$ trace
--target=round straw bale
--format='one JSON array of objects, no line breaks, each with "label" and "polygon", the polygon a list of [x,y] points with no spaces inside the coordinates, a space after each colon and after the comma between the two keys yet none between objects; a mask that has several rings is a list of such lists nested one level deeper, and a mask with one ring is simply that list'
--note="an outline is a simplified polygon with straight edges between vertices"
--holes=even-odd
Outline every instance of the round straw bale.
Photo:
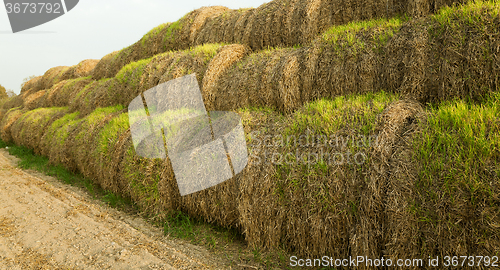
[{"label": "round straw bale", "polygon": [[[418,123],[424,119],[423,108],[419,103],[401,100],[390,104],[382,113],[376,125],[377,140],[371,146],[369,175],[366,180],[366,186],[360,194],[359,211],[364,216],[358,220],[360,222],[355,231],[356,237],[351,243],[351,247],[355,254],[362,254],[369,257],[380,257],[385,255],[382,251],[388,243],[395,239],[387,239],[387,230],[393,226],[400,227],[402,220],[398,220],[398,223],[387,223],[388,219],[393,221],[394,217],[389,217],[387,201],[389,197],[392,203],[399,203],[400,205],[390,205],[391,209],[397,211],[396,215],[401,215],[406,211],[407,201],[394,193],[399,192],[412,185],[408,182],[403,183],[393,175],[395,167],[390,165],[405,165],[399,160],[395,160],[394,152],[400,153],[404,149],[410,155],[412,149],[410,145],[402,143],[409,139],[417,131]],[[412,230],[410,225],[406,230]],[[404,251],[398,253],[402,255]],[[407,148],[399,148],[403,146]]]},{"label": "round straw bale", "polygon": [[33,150],[37,154],[41,153],[39,145],[42,137],[46,129],[50,124],[64,115],[66,111],[66,108],[38,108],[40,109],[31,110],[26,113],[13,124],[12,129],[12,134],[14,141],[17,145],[23,145]]},{"label": "round straw bale", "polygon": [[134,62],[135,59],[132,58],[132,54],[134,50],[135,46],[139,46],[135,44],[133,45],[125,48],[118,52],[111,60],[111,61],[106,69],[106,74],[104,78],[111,78],[115,76],[122,68],[132,62]]},{"label": "round straw bale", "polygon": [[208,66],[210,62],[217,52],[223,46],[220,44],[205,44],[188,50],[161,54],[149,59],[133,63],[123,68],[114,80],[112,85],[109,87],[109,91],[110,100],[119,104],[126,106],[136,97],[141,93],[157,85],[189,74],[196,73],[198,81],[201,84]]},{"label": "round straw bale", "polygon": [[246,19],[242,18],[248,17],[248,13],[250,9],[242,9],[238,10],[228,10],[223,13],[219,16],[207,21],[205,25],[200,29],[198,33],[194,44],[199,45],[210,43],[217,43],[222,42],[230,44],[236,43],[240,43],[244,30],[242,25],[246,23]]},{"label": "round straw bale", "polygon": [[44,97],[45,99],[46,90],[42,90],[35,93],[28,96],[28,97],[24,99],[24,107],[28,109],[28,110],[32,110],[43,106],[45,104]]},{"label": "round straw bale", "polygon": [[[8,101],[9,98],[2,98],[4,99],[0,99],[0,109],[3,109],[4,104]],[[1,117],[0,120],[1,122]]]},{"label": "round straw bale", "polygon": [[238,188],[239,184],[239,176],[236,176],[222,183],[204,190],[181,197],[180,202],[180,206],[183,211],[191,216],[201,218],[208,222],[210,222],[227,227],[234,228],[239,226],[239,214],[237,201],[236,199],[239,192]]},{"label": "round straw bale", "polygon": [[[246,169],[242,172],[239,189],[241,194],[238,200],[238,208],[240,215],[240,220],[243,233],[248,244],[253,247],[274,248],[278,247],[282,241],[283,231],[287,230],[283,227],[286,217],[286,213],[280,204],[278,198],[271,193],[278,188],[274,184],[271,178],[276,169],[268,164],[256,164],[256,159],[250,159]],[[265,216],[269,218],[262,218]]]},{"label": "round straw bale", "polygon": [[285,60],[282,72],[282,78],[279,82],[279,87],[280,105],[281,111],[286,112],[290,112],[296,109],[302,105],[302,97],[301,99],[302,91],[301,66],[301,62],[298,57],[302,53],[298,51],[297,53],[291,55]]},{"label": "round straw bale", "polygon": [[88,85],[94,81],[89,77],[82,77],[75,79],[66,81],[64,85],[56,90],[55,88],[50,94],[49,102],[52,106],[61,107],[69,105],[72,96],[78,93]]},{"label": "round straw bale", "polygon": [[242,59],[222,74],[217,85],[217,90],[211,90],[214,94],[211,100],[211,107],[215,110],[236,110],[234,109],[250,106],[259,106],[278,107],[279,82],[277,68],[279,68],[279,64],[286,56],[290,51],[287,49],[271,49],[262,52],[250,54]]},{"label": "round straw bale", "polygon": [[140,157],[136,155],[132,141],[131,136],[125,136],[126,140],[123,146],[124,151],[124,155],[119,166],[119,180],[120,186],[125,187],[124,192],[126,196],[130,196],[137,204],[142,211],[157,219],[165,218],[168,214],[179,209],[180,195],[175,180],[172,168],[168,159],[149,159]]},{"label": "round straw bale", "polygon": [[60,67],[55,67],[50,69],[43,75],[41,79],[38,80],[35,87],[33,87],[32,91],[37,91],[42,90],[49,89],[54,85],[62,80],[62,75],[70,68],[66,66],[58,66]]},{"label": "round straw bale", "polygon": [[96,145],[98,144],[98,136],[100,132],[107,123],[123,109],[120,105],[114,107],[98,108],[89,114],[82,118],[82,120],[71,133],[69,137],[70,145],[69,150],[74,159],[78,169],[84,176],[95,181],[95,183],[100,184],[101,179],[98,178],[101,173],[99,169],[99,154],[96,149]]},{"label": "round straw bale", "polygon": [[59,92],[63,92],[66,85],[69,85],[71,82],[67,80],[63,81],[62,81],[56,84],[46,92],[46,99],[45,104],[49,106],[52,106],[57,107],[56,102],[56,100],[60,100],[57,98],[64,95],[63,94]]},{"label": "round straw bale", "polygon": [[[367,212],[369,218],[362,221],[364,224],[363,229],[367,232],[361,235],[369,236],[368,232],[382,232],[382,243],[378,246],[387,248],[386,253],[393,259],[408,255],[412,258],[422,258],[422,251],[418,246],[418,220],[410,211],[412,194],[415,189],[414,176],[418,174],[412,154],[414,149],[412,143],[414,137],[419,135],[424,124],[426,116],[420,104],[410,101],[398,101],[388,106],[382,114],[378,125],[379,133],[378,143],[373,145],[372,150],[373,157],[369,180],[368,188],[363,198],[364,202],[361,207],[372,210]],[[360,244],[366,241],[374,242],[365,237]],[[382,222],[388,226],[381,226]]]},{"label": "round straw bale", "polygon": [[0,123],[1,130],[0,134],[1,138],[4,142],[11,142],[14,140],[13,139],[11,131],[12,125],[24,114],[25,110],[24,110],[19,107],[18,108],[14,108],[7,111],[5,115],[2,119]]},{"label": "round straw bale", "polygon": [[203,76],[202,92],[205,102],[205,106],[210,110],[215,110],[214,106],[214,101],[218,87],[218,83],[223,75],[233,64],[241,59],[249,53],[249,47],[242,45],[229,45],[221,48],[217,54],[212,60],[208,66],[207,70],[204,77]]},{"label": "round straw bale", "polygon": [[290,44],[301,44],[302,39],[302,35],[309,35],[301,32],[301,28],[302,24],[307,23],[307,18],[305,18],[307,6],[308,1],[300,0],[284,0],[287,4],[288,11],[284,18],[285,26],[285,32],[287,33],[287,37],[286,41],[287,45]]},{"label": "round straw bale", "polygon": [[53,122],[47,130],[45,134],[43,135],[40,146],[42,154],[48,156],[51,164],[62,164],[67,169],[74,172],[77,170],[77,165],[73,156],[70,150],[72,141],[69,136],[82,120],[78,118],[79,113],[74,113],[70,114],[67,114]]},{"label": "round straw bale", "polygon": [[139,60],[137,59],[145,58],[165,52],[165,49],[163,45],[163,40],[167,33],[167,30],[172,23],[164,23],[154,28],[141,38],[139,42],[141,46],[134,46],[133,58]]},{"label": "round straw bale", "polygon": [[[113,113],[108,121],[102,126],[94,140],[95,147],[92,147],[91,154],[96,161],[94,168],[97,174],[97,179],[99,179],[99,183],[104,189],[116,192],[123,193],[117,176],[119,163],[121,159],[120,155],[116,156],[117,152],[122,153],[120,149],[116,149],[117,143],[122,142],[125,138],[121,136],[129,129],[128,114],[121,111]],[[112,109],[118,109],[122,108],[121,106],[117,106]]]},{"label": "round straw bale", "polygon": [[191,44],[194,44],[195,41],[197,36],[200,31],[200,30],[206,23],[206,21],[214,18],[229,10],[227,7],[219,6],[213,6],[209,7],[203,7],[197,10],[196,15],[193,22],[190,26],[189,31],[189,39]]},{"label": "round straw bale", "polygon": [[[64,129],[59,132],[59,130],[69,123],[73,121],[78,117],[78,113],[73,113],[71,114],[67,114],[53,122],[50,126],[48,126],[46,131],[42,137],[40,143],[40,149],[42,155],[50,158],[50,153],[55,152],[56,144],[59,149],[63,145],[67,137],[68,133],[64,133]],[[58,133],[59,137],[55,135]]]},{"label": "round straw bale", "polygon": [[71,67],[61,76],[61,80],[66,80],[75,79],[83,77],[87,77],[92,75],[92,72],[96,65],[98,64],[99,60],[95,60],[91,59],[89,60],[85,60],[76,65]]},{"label": "round straw bale", "polygon": [[119,52],[120,51],[115,51],[103,57],[96,65],[92,71],[92,78],[97,81],[107,77],[109,67],[112,63],[112,61],[116,56]]},{"label": "round straw bale", "polygon": [[253,11],[248,19],[246,26],[245,31],[242,38],[242,43],[247,45],[256,51],[263,48],[263,41],[261,36],[262,32],[261,28],[265,25],[264,18],[262,18],[270,12],[269,7],[270,3],[265,3]]},{"label": "round straw bale", "polygon": [[9,110],[3,109],[0,108],[0,123],[7,112]]},{"label": "round straw bale", "polygon": [[22,85],[21,91],[21,95],[25,93],[32,92],[32,88],[36,87],[38,83],[38,82],[42,77],[43,76],[38,76],[36,77],[31,79]]},{"label": "round straw bale", "polygon": [[332,2],[334,1],[320,0],[310,0],[312,1],[307,1],[305,11],[305,19],[301,25],[302,39],[303,44],[314,39],[318,33],[321,33],[325,31],[327,26],[331,24],[328,17],[325,16],[327,11],[331,11],[331,9],[327,9],[328,2]]},{"label": "round straw bale", "polygon": [[425,103],[434,97],[438,92],[438,85],[433,83],[438,81],[432,79],[437,79],[435,75],[427,73],[427,68],[431,49],[429,35],[425,27],[418,23],[412,23],[402,26],[399,32],[385,48],[386,53],[392,57],[387,57],[384,72],[384,76],[387,89],[395,89],[402,93],[403,97],[414,99]]},{"label": "round straw bale", "polygon": [[29,115],[29,111],[22,115],[15,121],[12,124],[10,128],[10,130],[13,142],[17,145],[22,145],[22,133],[24,132],[23,127],[25,124],[25,118]]},{"label": "round straw bale", "polygon": [[256,9],[253,8],[251,9],[241,9],[237,12],[241,14],[240,15],[237,19],[233,28],[227,30],[225,31],[230,31],[230,34],[225,34],[225,36],[233,35],[233,42],[231,43],[237,43],[246,44],[244,43],[243,42],[245,33],[251,18]]},{"label": "round straw bale", "polygon": [[[358,187],[362,181],[363,172],[354,170],[346,164],[330,164],[327,170],[317,170],[314,165],[307,165],[303,159],[305,153],[318,154],[324,150],[314,149],[308,129],[293,135],[283,132],[299,119],[292,115],[284,119],[276,112],[263,111],[242,116],[245,128],[252,130],[249,145],[250,158],[248,166],[242,174],[239,186],[240,192],[238,207],[241,217],[241,227],[250,246],[270,248],[284,247],[300,256],[325,254],[335,257],[349,257],[348,253],[351,233],[357,222],[352,211],[350,203],[356,205]],[[274,140],[281,137],[282,143]],[[359,117],[359,113],[348,117]],[[342,114],[331,114],[343,118]],[[304,176],[305,171],[309,172],[307,177]],[[304,108],[303,113],[311,109]],[[305,146],[304,141],[311,143]],[[344,118],[344,122],[351,122]],[[271,135],[271,139],[265,138]]]},{"label": "round straw bale", "polygon": [[23,107],[24,102],[22,96],[23,95],[17,95],[12,97],[11,97],[6,100],[2,107],[3,109],[8,110],[19,107]]}]

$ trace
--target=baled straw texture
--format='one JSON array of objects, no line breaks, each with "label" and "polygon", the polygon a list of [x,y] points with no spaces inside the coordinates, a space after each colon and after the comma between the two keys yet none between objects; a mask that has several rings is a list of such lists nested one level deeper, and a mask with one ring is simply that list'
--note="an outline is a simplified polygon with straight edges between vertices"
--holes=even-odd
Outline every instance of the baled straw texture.
[{"label": "baled straw texture", "polygon": [[122,67],[130,63],[151,57],[160,53],[175,50],[182,50],[199,45],[210,43],[237,43],[249,46],[252,50],[257,51],[270,47],[285,46],[306,45],[331,26],[345,24],[356,21],[380,18],[389,18],[406,13],[412,16],[422,16],[431,14],[443,7],[455,3],[468,2],[464,0],[455,0],[435,1],[425,0],[397,1],[375,0],[371,1],[353,0],[275,0],[256,8],[233,10],[221,6],[203,7],[187,14],[176,22],[163,24],[150,31],[138,42],[118,52],[105,56],[98,64],[93,74],[95,80],[114,77]]},{"label": "baled straw texture", "polygon": [[14,143],[17,145],[23,145],[31,149],[33,149],[36,154],[41,154],[40,141],[46,130],[53,122],[65,115],[66,111],[66,108],[38,108],[40,109],[31,110],[23,114],[12,126],[11,131]]}]

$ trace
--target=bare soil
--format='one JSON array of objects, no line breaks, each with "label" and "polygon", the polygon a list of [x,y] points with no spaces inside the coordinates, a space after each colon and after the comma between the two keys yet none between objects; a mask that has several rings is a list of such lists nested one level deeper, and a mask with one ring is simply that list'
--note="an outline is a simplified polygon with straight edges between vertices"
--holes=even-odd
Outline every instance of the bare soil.
[{"label": "bare soil", "polygon": [[9,155],[5,149],[0,149],[0,269],[209,269],[231,269],[228,261],[215,255],[204,248],[190,244],[182,240],[165,237],[161,229],[153,226],[140,217],[118,211],[107,206],[101,202],[94,200],[81,189],[63,184],[56,179],[31,171],[24,171],[16,167],[17,158]]}]

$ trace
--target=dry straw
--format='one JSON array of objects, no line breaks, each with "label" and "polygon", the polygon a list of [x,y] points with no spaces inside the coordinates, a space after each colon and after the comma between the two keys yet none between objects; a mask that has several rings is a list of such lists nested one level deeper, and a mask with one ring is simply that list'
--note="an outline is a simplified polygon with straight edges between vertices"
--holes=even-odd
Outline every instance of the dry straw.
[{"label": "dry straw", "polygon": [[104,125],[110,121],[122,108],[120,107],[111,107],[96,110],[84,118],[72,131],[69,138],[69,146],[68,144],[69,151],[74,159],[78,169],[84,176],[97,182],[98,176],[101,170],[98,170],[99,158],[94,151],[96,149],[98,142],[98,135]]},{"label": "dry straw", "polygon": [[33,149],[36,154],[41,154],[40,143],[41,139],[47,128],[50,125],[55,121],[63,116],[67,112],[65,108],[38,108],[40,109],[31,110],[27,112],[12,125],[11,131],[14,143],[18,145],[23,145],[31,149]]},{"label": "dry straw", "polygon": [[88,85],[94,81],[88,77],[82,77],[82,78],[67,80],[61,82],[55,85],[50,90],[47,94],[46,101],[46,107],[65,107],[69,105],[72,96],[78,93]]},{"label": "dry straw", "polygon": [[191,12],[176,22],[161,25],[149,32],[138,42],[120,51],[108,55],[101,59],[92,75],[95,80],[114,77],[122,67],[130,63],[151,57],[159,53],[176,50],[182,50],[199,45],[210,43],[237,43],[249,46],[253,51],[261,50],[268,47],[306,45],[331,26],[345,24],[356,21],[380,18],[390,18],[404,13],[414,16],[421,16],[430,14],[435,12],[445,5],[456,3],[467,2],[463,0],[434,1],[424,0],[398,1],[376,0],[372,1],[350,0],[275,0],[254,9],[231,10],[221,6],[204,7]]},{"label": "dry straw", "polygon": [[36,92],[42,90],[49,89],[55,84],[61,81],[62,75],[70,68],[66,66],[58,66],[60,67],[55,67],[50,69],[43,75],[41,79],[38,80],[36,84],[31,90]]},{"label": "dry straw", "polygon": [[14,108],[9,110],[8,110],[3,117],[0,123],[0,127],[1,127],[0,133],[1,139],[5,142],[12,142],[13,140],[12,134],[11,131],[12,125],[22,116],[25,111],[19,108]]},{"label": "dry straw", "polygon": [[22,95],[28,92],[32,92],[32,90],[31,89],[37,85],[39,80],[43,77],[42,76],[38,76],[31,79],[22,85],[21,92],[20,91],[21,95]]},{"label": "dry straw", "polygon": [[61,79],[63,80],[78,79],[76,78],[86,77],[90,76],[93,70],[99,61],[100,60],[95,60],[91,59],[89,60],[85,60],[76,65],[71,67],[63,74],[62,75]]},{"label": "dry straw", "polygon": [[[105,78],[113,78],[125,66],[133,62],[148,58],[160,53],[175,50],[185,50],[195,45],[193,41],[205,22],[227,10],[227,8],[218,6],[212,7],[204,7],[191,12],[176,22],[168,25],[163,25],[149,33],[136,43],[117,52],[105,56],[97,65],[92,75],[93,79],[98,80]],[[151,50],[147,48],[151,46],[158,49]],[[157,44],[161,40],[163,44]]]},{"label": "dry straw", "polygon": [[108,73],[108,70],[110,67],[114,58],[119,54],[119,50],[114,52],[110,53],[103,57],[97,64],[92,72],[92,78],[95,80],[99,80],[106,77]]},{"label": "dry straw", "polygon": [[[412,163],[412,144],[413,136],[418,135],[423,122],[425,122],[425,115],[422,107],[418,102],[401,100],[391,104],[380,115],[376,133],[378,135],[376,144],[371,148],[369,173],[366,182],[366,186],[362,189],[359,204],[359,223],[355,231],[355,236],[351,242],[351,253],[356,254],[362,254],[371,258],[380,258],[386,255],[390,255],[392,259],[399,259],[410,254],[415,258],[420,258],[421,254],[415,253],[415,250],[404,250],[389,249],[394,253],[387,253],[386,248],[395,242],[399,243],[406,240],[402,236],[412,239],[411,233],[416,233],[414,226],[406,226],[412,219],[399,219],[406,216],[409,203],[404,195],[408,195],[408,188],[413,185],[412,179],[405,178],[408,181],[401,181],[400,175],[414,175],[415,171],[404,171],[409,168],[407,162]],[[406,235],[393,235],[389,237],[390,232],[398,231],[401,227],[405,227]],[[365,270],[371,267],[360,267]]]},{"label": "dry straw", "polygon": [[53,86],[62,81],[76,79],[90,76],[95,68],[99,61],[97,60],[85,60],[74,66],[68,67],[64,66],[56,67],[50,69],[42,76],[37,77],[29,81],[22,87],[21,92],[25,97],[41,90],[47,90],[52,88]]},{"label": "dry straw", "polygon": [[208,109],[214,109],[214,99],[217,94],[214,92],[218,90],[218,84],[222,76],[233,64],[241,59],[248,54],[249,48],[242,45],[229,45],[221,48],[216,56],[211,60],[204,77],[202,87],[204,96],[205,104]]},{"label": "dry straw", "polygon": [[25,98],[24,99],[24,107],[28,109],[29,110],[33,110],[37,108],[42,107],[45,101],[44,97],[45,99],[46,90],[42,90],[28,96]]},{"label": "dry straw", "polygon": [[[458,206],[469,206],[470,222],[454,220],[455,225],[422,223],[408,210],[413,200],[422,200],[413,183],[419,172],[413,169],[411,140],[418,134],[425,119],[418,101],[422,103],[457,98],[480,100],[489,92],[498,90],[498,65],[499,42],[496,38],[500,24],[495,7],[472,4],[465,7],[448,9],[434,16],[404,23],[382,20],[331,28],[309,45],[296,48],[269,48],[251,54],[245,45],[209,44],[182,51],[164,53],[148,59],[130,63],[138,54],[133,47],[102,59],[93,71],[93,78],[114,77],[97,81],[82,77],[78,80],[59,81],[68,68],[52,68],[42,77],[30,83],[22,96],[9,99],[2,106],[1,136],[4,141],[14,141],[34,148],[53,162],[81,172],[106,188],[130,197],[147,213],[162,218],[170,211],[180,210],[219,224],[240,228],[251,246],[271,248],[283,246],[298,255],[328,255],[344,259],[350,255],[378,258],[383,255],[397,257],[454,254],[473,251],[475,247],[498,252],[498,244],[494,238],[483,245],[475,242],[474,234],[498,232],[494,224],[479,223],[481,216],[474,216],[464,194],[452,210],[458,214]],[[159,84],[195,72],[210,110],[240,111],[247,132],[256,131],[262,135],[317,133],[351,136],[367,129],[379,134],[380,143],[369,147],[366,154],[370,162],[360,165],[340,164],[330,167],[276,166],[252,156],[248,167],[234,179],[204,191],[180,198],[169,160],[137,158],[132,144],[127,115],[122,109],[141,92]],[[301,42],[303,32],[324,31],[319,26],[372,17],[384,13],[412,9],[415,14],[426,14],[445,2],[387,2],[383,2],[301,1],[274,1],[258,8],[236,12],[220,8],[198,10],[181,19],[182,24],[171,24],[157,30],[173,38],[161,42],[185,44],[204,41],[212,31],[234,41],[257,47],[279,42],[293,45]],[[336,107],[343,99],[335,99],[330,108],[318,99],[378,92],[382,89],[398,93],[407,100],[388,105],[393,99],[380,101],[368,100]],[[43,96],[50,106],[69,104],[72,113],[62,116],[63,109],[42,109],[25,112],[41,103],[36,88],[51,89]],[[440,253],[427,252],[422,239],[435,239]],[[298,150],[295,146],[284,148],[273,146],[266,149],[279,153]],[[324,13],[324,6],[334,11],[333,4],[340,6],[341,15]],[[144,44],[159,44],[154,32]],[[268,110],[240,110],[244,107],[272,107]],[[234,27],[236,36],[231,37],[226,27]],[[446,213],[438,210],[439,217],[447,222]],[[341,146],[338,151],[353,150],[348,146]],[[491,209],[483,205],[486,212],[492,214]],[[305,150],[316,151],[315,147],[309,146]],[[333,110],[326,115],[325,108]]]},{"label": "dry straw", "polygon": [[112,79],[105,79],[87,84],[85,88],[72,91],[73,95],[69,98],[70,102],[70,106],[73,111],[78,111],[85,115],[91,113],[95,108],[119,105],[126,106],[141,93],[157,85],[189,74],[196,73],[200,85],[201,85],[209,64],[223,45],[221,44],[207,44],[182,51],[163,53],[151,58],[128,64]]}]

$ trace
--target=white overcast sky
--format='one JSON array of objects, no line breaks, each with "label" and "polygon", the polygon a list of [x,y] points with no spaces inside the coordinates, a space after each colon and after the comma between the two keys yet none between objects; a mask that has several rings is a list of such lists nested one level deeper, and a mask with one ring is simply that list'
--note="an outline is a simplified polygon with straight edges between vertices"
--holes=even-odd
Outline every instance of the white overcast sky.
[{"label": "white overcast sky", "polygon": [[12,32],[5,7],[1,0],[0,11],[0,84],[7,88],[19,93],[23,78],[33,75],[43,75],[49,68],[57,66],[69,66],[74,65],[85,59],[100,59],[105,55],[133,44],[151,29],[163,23],[176,21],[188,12],[203,6],[211,6],[222,5],[230,8],[257,7],[271,0],[210,0],[206,1],[194,0],[167,1],[162,0],[80,0],[79,4],[72,10],[65,15],[43,25],[14,34]]}]

